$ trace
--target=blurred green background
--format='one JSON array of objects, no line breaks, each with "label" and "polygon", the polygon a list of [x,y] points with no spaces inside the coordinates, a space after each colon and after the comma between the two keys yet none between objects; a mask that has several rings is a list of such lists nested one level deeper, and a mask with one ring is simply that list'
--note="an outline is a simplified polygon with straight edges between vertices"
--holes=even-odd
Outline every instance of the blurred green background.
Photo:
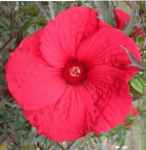
[{"label": "blurred green background", "polygon": [[[131,91],[131,95],[133,96],[133,102],[140,112],[140,116],[136,118],[128,116],[126,126],[120,126],[112,130],[108,133],[100,135],[98,138],[93,134],[90,134],[78,140],[73,142],[69,142],[57,143],[48,140],[41,136],[37,134],[35,128],[32,128],[24,118],[18,106],[14,102],[11,96],[9,95],[4,78],[4,67],[8,57],[11,51],[19,44],[23,37],[44,26],[47,20],[52,18],[61,10],[68,7],[73,6],[77,6],[84,5],[92,7],[100,11],[104,20],[111,24],[114,24],[114,16],[112,11],[115,7],[119,7],[129,13],[133,18],[129,25],[122,31],[127,33],[128,35],[132,35],[132,31],[136,25],[140,26],[142,31],[146,33],[146,1],[138,1],[140,2],[132,1],[123,2],[113,1],[109,1],[104,2],[100,1],[77,1],[67,2],[60,2],[0,2],[0,150],[68,150],[126,150],[146,150],[146,89],[145,91],[146,83],[146,69],[135,76],[129,83]],[[141,50],[143,64],[146,66],[146,36],[136,35],[134,39],[139,46]]]}]

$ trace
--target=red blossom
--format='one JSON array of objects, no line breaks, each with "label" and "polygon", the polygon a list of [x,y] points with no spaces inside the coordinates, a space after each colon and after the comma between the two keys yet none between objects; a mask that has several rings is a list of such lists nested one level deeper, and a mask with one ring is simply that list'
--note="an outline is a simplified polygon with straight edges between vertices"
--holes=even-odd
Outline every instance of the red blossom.
[{"label": "red blossom", "polygon": [[121,29],[121,30],[125,28],[127,26],[131,19],[131,15],[130,17],[129,14],[123,11],[122,9],[117,8],[115,9],[114,10],[116,24],[116,28]]},{"label": "red blossom", "polygon": [[8,85],[8,87],[12,95],[23,110],[25,116],[32,125],[37,128],[38,132],[55,141],[74,140],[92,131],[98,134],[107,131],[116,126],[123,123],[127,116],[136,111],[132,104],[132,100],[129,94],[128,82],[139,69],[130,66],[130,61],[127,55],[121,46],[121,45],[127,48],[135,57],[140,62],[140,55],[139,50],[134,41],[122,32],[112,27],[101,20],[97,16],[95,10],[87,7],[73,7],[59,13],[59,15],[53,20],[48,22],[46,26],[38,31],[26,37],[11,55],[6,67],[6,78]]}]

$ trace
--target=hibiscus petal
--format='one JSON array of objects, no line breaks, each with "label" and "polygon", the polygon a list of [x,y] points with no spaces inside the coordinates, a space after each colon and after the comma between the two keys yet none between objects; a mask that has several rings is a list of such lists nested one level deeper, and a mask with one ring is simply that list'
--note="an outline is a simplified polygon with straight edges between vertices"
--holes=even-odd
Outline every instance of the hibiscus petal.
[{"label": "hibiscus petal", "polygon": [[46,107],[39,111],[26,111],[24,112],[26,116],[33,126],[37,127],[39,133],[43,134],[49,138],[59,142],[64,141],[69,141],[74,140],[80,137],[85,135],[86,129],[86,117],[85,102],[84,95],[80,94],[83,91],[79,88],[81,87],[76,88],[69,86],[68,86],[66,90],[60,99],[56,104]]},{"label": "hibiscus petal", "polygon": [[133,73],[137,73],[137,70],[134,69],[134,70],[129,67],[130,63],[131,63],[126,52],[122,49],[121,45],[127,48],[133,55],[137,60],[139,63],[141,58],[140,55],[140,53],[138,48],[132,39],[120,31],[108,26],[103,26],[93,35],[86,40],[82,42],[77,52],[78,59],[79,59],[86,62],[88,65],[89,63],[91,68],[96,65],[98,66],[101,65],[106,65],[111,66],[111,65],[118,69],[118,68],[124,71],[125,69],[125,73],[129,74],[129,75],[133,76]]},{"label": "hibiscus petal", "polygon": [[129,21],[130,23],[131,17],[130,18],[129,14],[118,8],[114,9],[114,11],[116,24],[116,28],[121,29],[121,30],[125,28],[126,26],[127,24],[128,26]]},{"label": "hibiscus petal", "polygon": [[63,92],[65,88],[64,80],[63,82],[60,78],[60,76],[59,71],[55,69],[50,65],[43,60],[40,53],[39,49],[40,39],[40,35],[42,34],[42,30],[40,31],[35,33],[25,38],[19,46],[12,54],[10,58],[6,67],[6,78],[8,82],[8,87],[11,93],[23,109],[27,110],[38,109],[48,105],[49,104],[56,101],[60,97]]},{"label": "hibiscus petal", "polygon": [[40,47],[43,58],[50,64],[57,68],[62,68],[70,56],[71,56],[69,51],[63,50],[63,48],[61,46],[60,40],[58,36],[57,37],[58,33],[58,32],[55,21],[50,21],[46,27],[44,28],[41,39],[41,43]]},{"label": "hibiscus petal", "polygon": [[132,110],[134,110],[132,103],[132,100],[129,94],[128,83],[125,79],[126,77],[125,73],[112,67],[107,66],[103,66],[99,67],[99,66],[92,69],[89,73],[89,81],[96,87],[97,95],[97,99],[95,103],[95,104],[96,109],[98,109],[98,114],[97,114],[95,119],[93,128],[97,133],[107,131],[112,128],[116,127],[116,126],[124,123],[124,121],[128,115],[130,115]]},{"label": "hibiscus petal", "polygon": [[[109,101],[105,107],[104,108],[104,109],[102,108],[101,112],[98,117],[97,120],[96,125],[95,123],[94,129],[97,134],[104,132],[106,132],[115,127],[119,125],[121,125],[125,123],[126,119],[129,115],[135,115],[134,113],[135,109],[133,105],[132,104],[132,100],[128,93],[125,89],[124,91],[126,92],[122,94],[124,95],[120,95],[120,96],[113,93],[112,97],[107,101]],[[98,108],[100,109],[99,105]],[[126,85],[125,86],[127,89]]]},{"label": "hibiscus petal", "polygon": [[71,57],[75,57],[76,50],[82,40],[91,34],[96,30],[97,30],[97,23],[98,21],[96,17],[96,13],[94,9],[89,8],[85,7],[73,7],[71,8],[63,11],[59,13],[59,14],[53,21],[49,22],[47,26],[45,27],[43,32],[41,42],[42,40],[41,47],[41,51],[43,55],[43,56],[47,61],[53,65],[61,67],[63,62],[65,61],[69,58]]}]

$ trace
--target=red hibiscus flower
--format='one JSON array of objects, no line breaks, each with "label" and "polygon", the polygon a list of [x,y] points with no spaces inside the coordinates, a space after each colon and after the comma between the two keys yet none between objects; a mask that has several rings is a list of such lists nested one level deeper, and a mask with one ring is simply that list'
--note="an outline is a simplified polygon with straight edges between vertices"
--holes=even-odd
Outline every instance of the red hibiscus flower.
[{"label": "red hibiscus flower", "polygon": [[18,104],[20,105],[26,117],[31,124],[36,127],[39,133],[44,135],[49,138],[57,141],[74,140],[90,132],[100,133],[105,132],[118,125],[124,123],[125,118],[135,110],[132,104],[131,96],[129,95],[128,82],[138,70],[130,65],[131,63],[126,53],[123,49],[123,46],[131,52],[139,62],[140,60],[140,56],[139,49],[133,41],[121,31],[114,28],[104,22],[97,17],[95,10],[87,7],[73,7],[63,11],[53,20],[48,22],[46,26],[38,31],[26,37],[15,50],[10,57],[6,67],[6,77],[8,84],[8,88]]},{"label": "red hibiscus flower", "polygon": [[116,28],[121,29],[121,30],[125,28],[128,24],[130,22],[131,18],[129,15],[130,14],[128,14],[122,10],[118,8],[114,9],[114,11],[116,24]]}]

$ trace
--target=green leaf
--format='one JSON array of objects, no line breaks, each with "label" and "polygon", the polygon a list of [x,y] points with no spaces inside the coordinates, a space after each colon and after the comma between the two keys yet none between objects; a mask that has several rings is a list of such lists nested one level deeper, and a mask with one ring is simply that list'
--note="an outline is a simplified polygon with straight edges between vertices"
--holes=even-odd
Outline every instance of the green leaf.
[{"label": "green leaf", "polygon": [[133,89],[137,91],[138,93],[142,95],[144,92],[144,84],[142,79],[140,78],[142,77],[137,77],[133,79],[130,83]]}]

